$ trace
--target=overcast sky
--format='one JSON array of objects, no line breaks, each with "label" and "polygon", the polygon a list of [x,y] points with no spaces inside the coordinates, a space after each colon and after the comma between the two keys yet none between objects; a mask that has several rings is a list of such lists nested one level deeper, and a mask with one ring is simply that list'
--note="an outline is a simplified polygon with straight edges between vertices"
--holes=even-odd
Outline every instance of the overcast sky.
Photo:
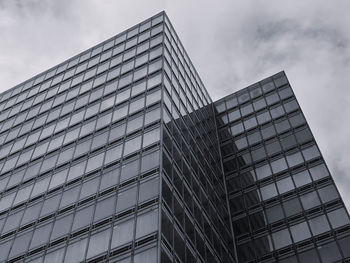
[{"label": "overcast sky", "polygon": [[350,92],[350,15],[350,1],[287,1],[231,0],[223,1],[155,0],[151,1],[115,0],[0,0],[0,93],[35,75],[163,10],[166,11],[211,96],[215,100],[247,86],[284,69],[298,99],[346,204],[350,209],[350,142],[349,138]]}]

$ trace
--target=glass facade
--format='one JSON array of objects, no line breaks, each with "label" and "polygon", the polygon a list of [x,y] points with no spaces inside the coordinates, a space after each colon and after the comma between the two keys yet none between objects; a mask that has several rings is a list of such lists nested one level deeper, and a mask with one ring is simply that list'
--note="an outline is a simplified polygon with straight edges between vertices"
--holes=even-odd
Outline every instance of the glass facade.
[{"label": "glass facade", "polygon": [[350,256],[350,223],[348,214],[317,145],[284,72],[279,73],[215,102],[216,116],[219,134],[223,167],[225,175],[234,234],[239,262],[336,262]]},{"label": "glass facade", "polygon": [[126,263],[157,262],[274,262],[286,258],[287,262],[331,262],[350,256],[350,227],[348,214],[287,80],[283,72],[213,103],[165,13],[161,12],[153,17],[1,94],[0,99],[0,262],[121,262]]}]

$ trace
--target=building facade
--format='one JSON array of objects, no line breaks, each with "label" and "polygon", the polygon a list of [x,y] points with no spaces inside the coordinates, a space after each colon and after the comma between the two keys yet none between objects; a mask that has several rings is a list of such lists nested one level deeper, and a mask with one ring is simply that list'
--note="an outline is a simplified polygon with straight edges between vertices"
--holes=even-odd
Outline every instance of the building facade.
[{"label": "building facade", "polygon": [[339,262],[350,256],[349,216],[324,160],[284,72],[281,72],[215,102],[223,166],[225,175],[239,262]]},{"label": "building facade", "polygon": [[164,262],[332,262],[350,257],[350,227],[348,214],[288,82],[283,72],[215,102],[210,97],[165,13],[162,12],[137,25],[1,94],[0,99],[0,262],[121,262],[125,263]]}]

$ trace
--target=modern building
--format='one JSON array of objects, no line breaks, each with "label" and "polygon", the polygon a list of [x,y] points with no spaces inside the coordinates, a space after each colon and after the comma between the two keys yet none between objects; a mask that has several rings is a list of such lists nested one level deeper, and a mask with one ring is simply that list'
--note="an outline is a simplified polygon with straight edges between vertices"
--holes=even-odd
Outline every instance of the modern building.
[{"label": "modern building", "polygon": [[226,97],[214,103],[216,111],[217,126],[219,134],[223,167],[225,175],[233,227],[239,262],[325,262],[337,262],[350,257],[350,227],[348,214],[324,160],[284,72],[281,72]]},{"label": "modern building", "polygon": [[1,94],[0,101],[0,262],[120,262],[125,263],[164,262],[228,262],[332,262],[350,257],[350,223],[348,214],[283,71],[216,102],[212,101],[165,13],[161,12],[153,17]]}]

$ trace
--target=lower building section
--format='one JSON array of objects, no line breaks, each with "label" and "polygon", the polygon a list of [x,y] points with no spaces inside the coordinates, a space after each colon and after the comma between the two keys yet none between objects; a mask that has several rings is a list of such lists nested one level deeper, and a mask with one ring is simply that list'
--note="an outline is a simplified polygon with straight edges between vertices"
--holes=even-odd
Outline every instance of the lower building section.
[{"label": "lower building section", "polygon": [[228,192],[232,223],[236,242],[239,262],[334,262],[347,258],[350,250],[350,222],[348,214],[308,125],[284,73],[282,72],[216,102],[217,120],[219,128],[221,151]]}]

